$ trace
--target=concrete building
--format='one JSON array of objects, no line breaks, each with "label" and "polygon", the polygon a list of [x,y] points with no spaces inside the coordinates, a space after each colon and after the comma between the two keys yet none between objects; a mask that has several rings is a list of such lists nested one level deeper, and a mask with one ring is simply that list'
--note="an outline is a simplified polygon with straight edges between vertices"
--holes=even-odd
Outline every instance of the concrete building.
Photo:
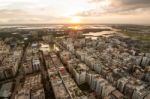
[{"label": "concrete building", "polygon": [[148,90],[144,88],[141,88],[134,90],[132,97],[132,99],[144,99],[144,97],[150,93],[149,90]]},{"label": "concrete building", "polygon": [[66,99],[70,99],[70,95],[69,94],[65,88],[65,87],[61,79],[58,75],[59,74],[53,74],[51,73],[50,79],[51,83],[54,93],[56,99],[61,99],[65,98]]},{"label": "concrete building", "polygon": [[29,74],[33,72],[32,67],[32,65],[31,61],[27,62],[22,64],[23,68],[25,74]]},{"label": "concrete building", "polygon": [[23,88],[27,88],[34,91],[35,90],[42,88],[43,88],[42,79],[40,74],[37,75],[29,76],[28,75],[25,79],[25,81],[23,87]]},{"label": "concrete building", "polygon": [[41,90],[38,90],[34,92],[31,93],[31,99],[45,99],[45,96],[44,89],[39,89]]},{"label": "concrete building", "polygon": [[30,99],[30,90],[28,89],[21,89],[21,91],[20,89],[16,95],[15,94],[15,99]]},{"label": "concrete building", "polygon": [[120,78],[117,82],[117,87],[122,93],[124,89],[124,88],[127,83],[129,79],[130,78],[122,77],[124,78]]},{"label": "concrete building", "polygon": [[45,99],[45,94],[42,82],[41,78],[42,79],[40,74],[35,74],[37,75],[32,75],[26,76],[24,80],[26,81],[23,82],[23,86],[20,86],[23,88],[18,89],[18,93],[15,95],[15,99]]},{"label": "concrete building", "polygon": [[[52,63],[54,63],[52,66],[54,67],[49,68],[49,75],[51,75],[50,77],[50,81],[51,81],[55,96],[56,97],[60,96],[58,95],[63,92],[65,95],[61,97],[67,96],[65,97],[68,99],[68,98],[71,99],[87,99],[87,95],[82,92],[79,88],[76,83],[72,78],[63,65],[57,56],[53,53],[52,52],[51,58],[52,56],[52,61],[54,60],[56,61]],[[62,91],[61,92],[58,94],[59,93],[55,92],[56,84],[55,86],[53,82],[52,82],[54,78],[56,78],[57,76],[58,81],[61,82],[59,86],[57,87],[62,86],[59,88],[63,88],[58,90]],[[84,77],[78,77],[82,80],[78,80],[80,81],[80,83],[84,81]],[[55,66],[55,70],[54,72],[54,68]],[[85,68],[84,65],[83,68]],[[56,81],[55,84],[57,83]],[[64,84],[64,89],[63,87]]]},{"label": "concrete building", "polygon": [[[32,47],[28,46],[26,50],[25,56],[23,60],[22,68],[24,73],[27,74],[34,73],[32,72],[37,72],[41,69],[41,65],[39,57],[39,53],[37,52],[39,52],[37,47],[37,43],[33,44],[32,43]],[[33,50],[34,48],[38,51]]]},{"label": "concrete building", "polygon": [[13,86],[13,82],[10,82],[3,84],[0,89],[0,98],[3,99],[9,99],[12,93],[13,88],[12,90]]},{"label": "concrete building", "polygon": [[50,51],[50,46],[47,44],[45,44],[41,43],[40,46],[40,48],[39,48],[43,53],[44,54],[48,55],[48,54]]},{"label": "concrete building", "polygon": [[67,64],[67,61],[70,60],[71,57],[70,52],[66,51],[64,51],[60,53],[61,60],[66,64]]},{"label": "concrete building", "polygon": [[89,68],[84,64],[82,63],[80,63],[77,65],[78,66],[73,69],[73,74],[78,85],[80,85],[86,82],[86,74]]},{"label": "concrete building", "polygon": [[114,99],[124,99],[124,95],[120,92],[117,90],[116,90],[112,92],[111,95],[113,98]]},{"label": "concrete building", "polygon": [[33,56],[32,61],[32,67],[33,71],[39,71],[41,67],[39,66],[41,66],[40,62],[39,57],[40,56],[37,55]]},{"label": "concrete building", "polygon": [[102,92],[101,97],[102,95],[102,98],[107,96],[111,94],[112,92],[116,90],[115,88],[110,85],[105,85],[107,86],[103,86]]},{"label": "concrete building", "polygon": [[15,48],[16,51],[11,51],[13,52],[8,53],[8,55],[4,57],[3,58],[1,62],[0,71],[0,75],[1,73],[0,78],[1,80],[4,79],[10,78],[15,76],[18,70],[18,66],[22,55],[22,50],[18,48]]}]

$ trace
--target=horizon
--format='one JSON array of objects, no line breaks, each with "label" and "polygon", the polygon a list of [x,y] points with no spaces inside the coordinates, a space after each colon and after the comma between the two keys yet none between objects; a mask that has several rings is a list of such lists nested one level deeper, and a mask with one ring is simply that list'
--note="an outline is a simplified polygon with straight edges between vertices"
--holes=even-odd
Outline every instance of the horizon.
[{"label": "horizon", "polygon": [[150,26],[150,24],[136,24],[132,23],[134,24],[130,23],[126,24],[127,23],[82,23],[78,24],[68,23],[20,23],[22,24],[16,23],[11,23],[1,24],[0,22],[0,26],[14,25],[133,25],[146,26]]}]

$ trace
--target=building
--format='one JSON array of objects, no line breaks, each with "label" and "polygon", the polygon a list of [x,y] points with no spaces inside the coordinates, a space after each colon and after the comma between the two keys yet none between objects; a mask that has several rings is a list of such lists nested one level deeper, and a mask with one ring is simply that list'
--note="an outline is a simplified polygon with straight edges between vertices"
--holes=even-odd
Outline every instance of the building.
[{"label": "building", "polygon": [[15,95],[15,99],[45,99],[45,94],[42,82],[41,74],[37,74],[33,75],[30,75],[25,77],[22,88],[18,89],[18,93]]},{"label": "building", "polygon": [[30,99],[30,90],[28,89],[21,89],[21,91],[20,89],[16,95],[15,94],[15,99]]},{"label": "building", "polygon": [[0,98],[3,99],[9,99],[12,93],[13,87],[13,82],[9,82],[4,84],[3,84],[0,89]]},{"label": "building", "polygon": [[49,51],[50,53],[50,48],[49,44],[45,44],[41,43],[40,45],[40,49],[43,53],[44,54],[48,55]]},{"label": "building", "polygon": [[10,51],[12,52],[7,53],[7,55],[3,57],[2,55],[1,59],[2,57],[0,64],[1,64],[0,69],[0,75],[1,73],[0,78],[1,80],[6,79],[13,77],[15,77],[18,70],[18,66],[22,56],[22,49],[19,48],[21,47],[16,47],[14,52],[14,50]]}]

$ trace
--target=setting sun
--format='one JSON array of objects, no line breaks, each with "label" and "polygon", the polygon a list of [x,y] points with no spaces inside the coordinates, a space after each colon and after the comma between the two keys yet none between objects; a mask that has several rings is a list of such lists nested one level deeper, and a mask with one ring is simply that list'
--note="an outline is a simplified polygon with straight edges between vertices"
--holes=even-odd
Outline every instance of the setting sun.
[{"label": "setting sun", "polygon": [[81,21],[79,17],[72,17],[70,21],[71,23],[76,24],[80,23]]}]

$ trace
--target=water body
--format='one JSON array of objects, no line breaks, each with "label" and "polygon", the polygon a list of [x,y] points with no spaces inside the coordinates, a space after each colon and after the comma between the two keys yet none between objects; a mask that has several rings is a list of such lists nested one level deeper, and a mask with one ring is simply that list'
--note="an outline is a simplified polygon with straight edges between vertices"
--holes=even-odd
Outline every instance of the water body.
[{"label": "water body", "polygon": [[107,26],[104,26],[100,27],[95,27],[99,29],[99,28],[102,29],[110,29],[110,31],[104,31],[106,30],[99,32],[94,32],[84,33],[83,35],[87,38],[92,38],[94,40],[98,38],[99,36],[103,36],[107,37],[111,36],[115,34],[119,34],[119,29],[115,29],[111,27]]}]

